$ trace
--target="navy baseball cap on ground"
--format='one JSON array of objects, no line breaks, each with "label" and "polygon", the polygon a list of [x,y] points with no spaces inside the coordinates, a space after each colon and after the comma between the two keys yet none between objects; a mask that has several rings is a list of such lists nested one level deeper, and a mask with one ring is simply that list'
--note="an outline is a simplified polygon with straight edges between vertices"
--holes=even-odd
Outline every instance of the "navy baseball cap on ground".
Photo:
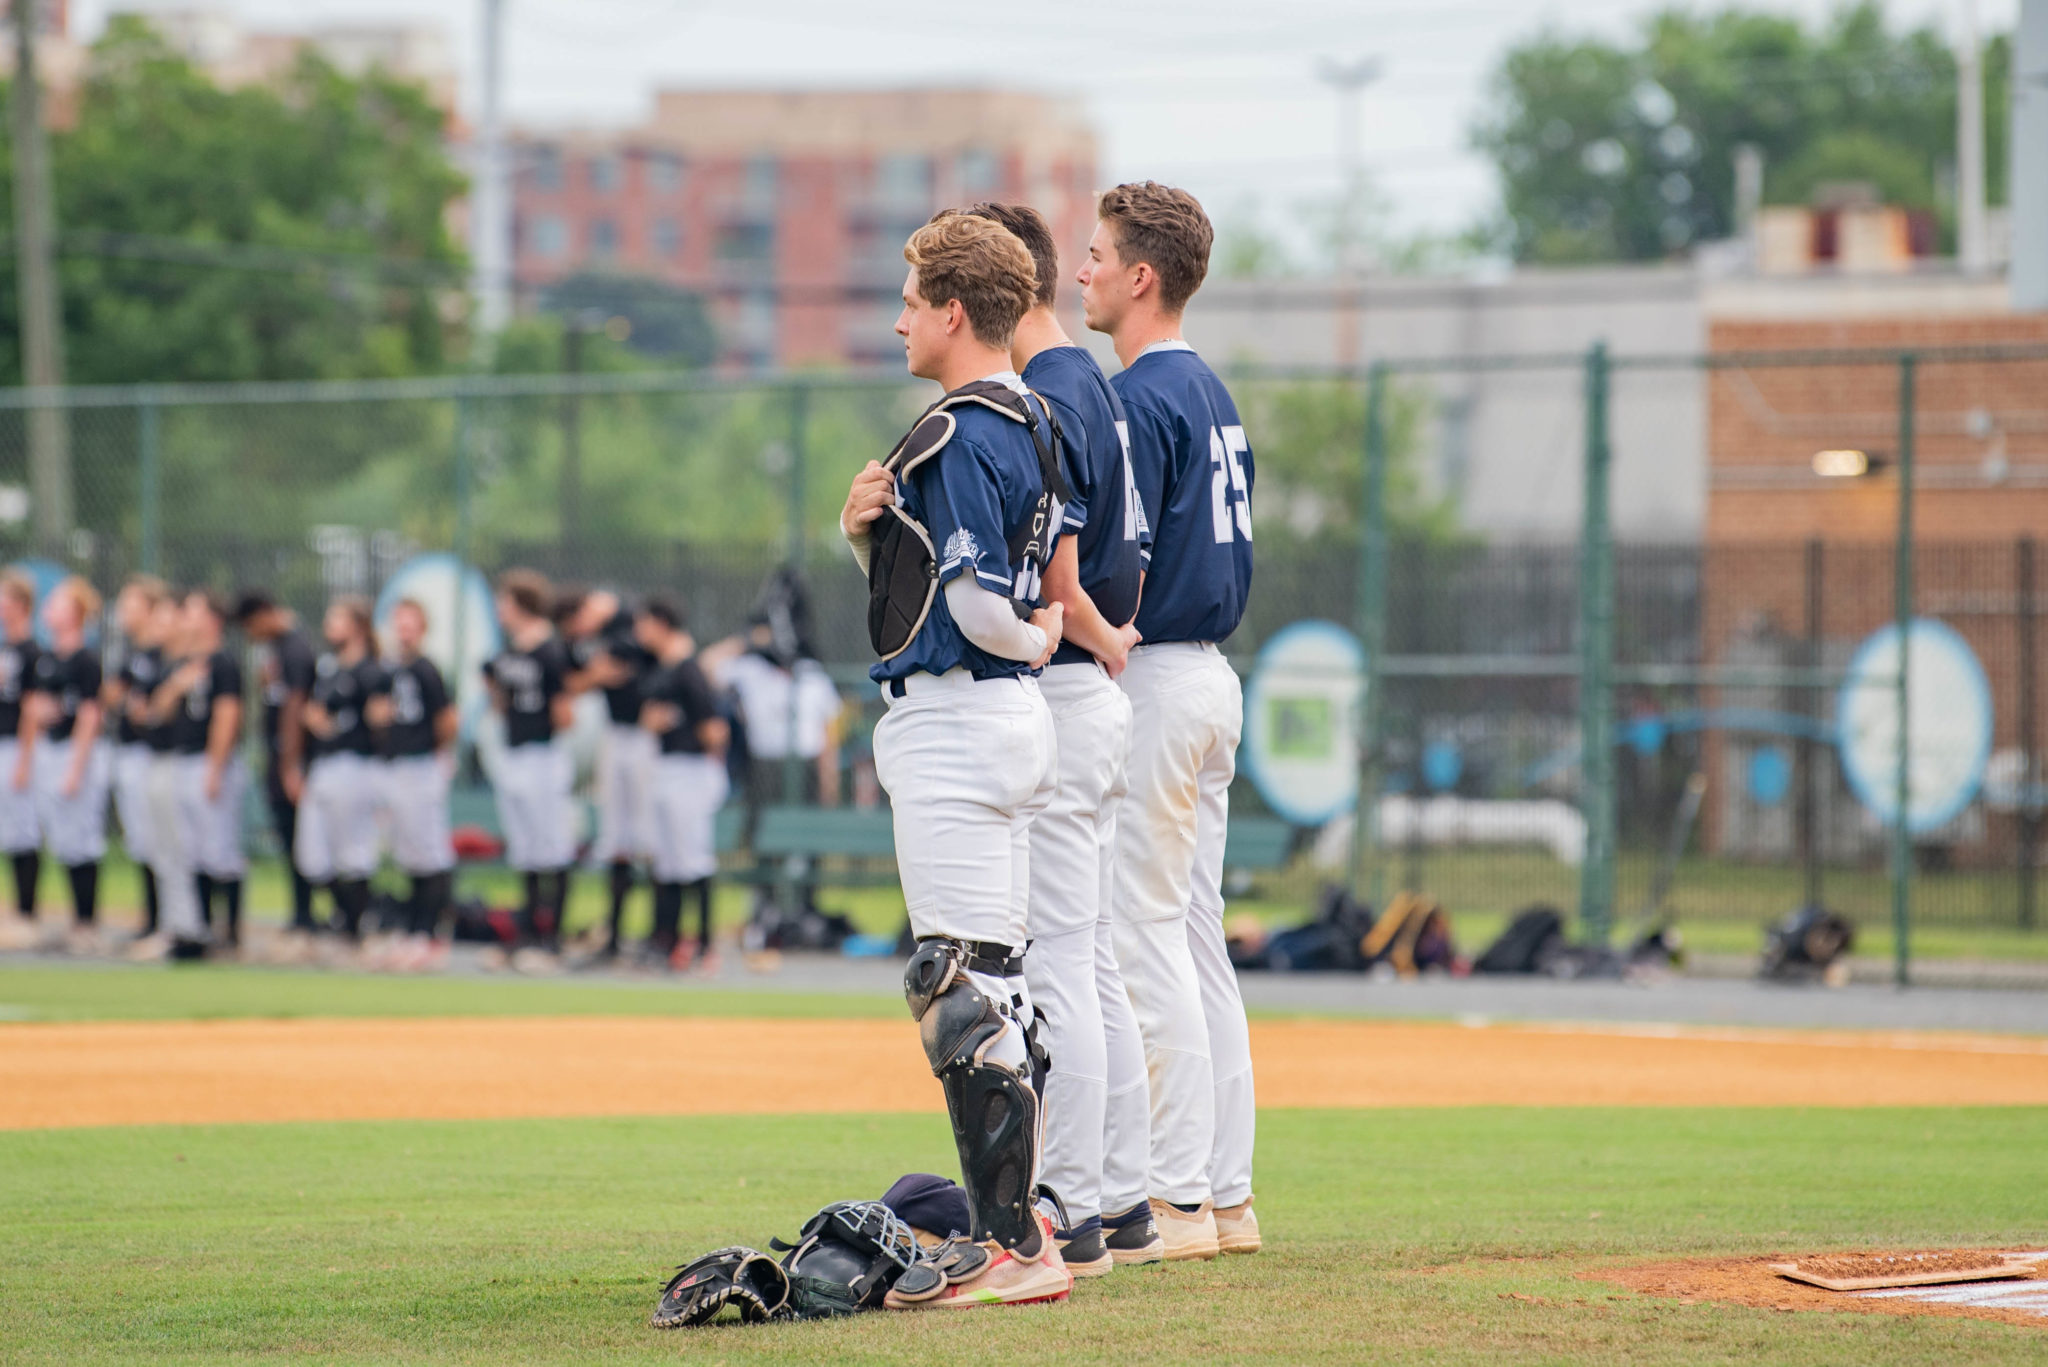
[{"label": "navy baseball cap on ground", "polygon": [[944,1237],[969,1233],[971,1214],[964,1188],[951,1180],[931,1174],[913,1173],[898,1179],[880,1199],[900,1218],[914,1227]]}]

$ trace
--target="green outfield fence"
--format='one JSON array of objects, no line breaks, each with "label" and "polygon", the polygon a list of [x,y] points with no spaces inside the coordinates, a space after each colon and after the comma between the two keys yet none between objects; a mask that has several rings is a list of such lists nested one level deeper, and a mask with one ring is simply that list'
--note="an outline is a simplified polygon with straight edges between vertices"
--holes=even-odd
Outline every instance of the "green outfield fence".
[{"label": "green outfield fence", "polygon": [[[1582,937],[1604,940],[1644,911],[1689,781],[1703,775],[1706,797],[1676,865],[1667,904],[1684,921],[1764,921],[1816,900],[1869,927],[1893,926],[1904,982],[1913,926],[2029,932],[2041,924],[2041,554],[2027,536],[1935,541],[1913,535],[1914,489],[2048,488],[2048,346],[2014,346],[1686,355],[1575,354],[1383,359],[1352,371],[1241,368],[1230,375],[1260,457],[1258,583],[1230,656],[1247,669],[1262,642],[1292,621],[1323,617],[1352,627],[1367,647],[1360,821],[1304,833],[1290,868],[1235,890],[1306,907],[1326,882],[1349,881],[1371,898],[1415,886],[1459,911],[1503,914],[1540,901],[1575,913]],[[136,570],[221,590],[264,585],[309,614],[338,592],[374,593],[414,553],[450,550],[487,572],[523,563],[565,580],[681,591],[704,638],[738,626],[768,571],[800,564],[811,586],[820,652],[865,706],[848,751],[848,800],[877,800],[867,761],[862,587],[834,528],[848,479],[891,445],[929,395],[897,373],[833,372],[738,376],[677,372],[0,392],[0,557],[53,559],[110,589]],[[1982,662],[1994,714],[1988,782],[1940,828],[1918,832],[1878,819],[1847,783],[1834,740],[1852,652],[1878,628],[1916,615],[1948,623]],[[1878,460],[1816,537],[1772,536],[1717,514],[1710,540],[1618,543],[1610,507],[1617,457],[1641,480],[1674,389],[1688,395],[1714,449],[1709,497],[1798,500],[1835,487],[1800,466],[1812,449],[1862,448]],[[1534,492],[1570,488],[1579,535],[1547,544],[1489,542],[1435,511],[1419,466],[1440,467],[1446,420],[1478,381],[1525,395],[1534,419],[1510,440]],[[1896,673],[1860,685],[1886,689],[1898,719],[1906,690]],[[51,428],[69,438],[69,479],[51,456]],[[1256,790],[1240,780],[1235,810],[1262,811]]]}]

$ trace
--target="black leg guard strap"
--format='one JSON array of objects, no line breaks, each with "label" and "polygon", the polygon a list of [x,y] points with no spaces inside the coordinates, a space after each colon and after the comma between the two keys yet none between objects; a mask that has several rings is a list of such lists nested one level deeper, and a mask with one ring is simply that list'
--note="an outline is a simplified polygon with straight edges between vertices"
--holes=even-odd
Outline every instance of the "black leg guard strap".
[{"label": "black leg guard strap", "polygon": [[922,940],[906,967],[906,995],[934,1073],[942,1083],[956,1137],[975,1241],[992,1240],[1006,1249],[1032,1245],[1038,1231],[1030,1197],[1039,1131],[1038,1098],[1028,1079],[1004,1064],[987,1058],[991,1046],[1019,1025],[967,975],[967,949],[956,940]]}]

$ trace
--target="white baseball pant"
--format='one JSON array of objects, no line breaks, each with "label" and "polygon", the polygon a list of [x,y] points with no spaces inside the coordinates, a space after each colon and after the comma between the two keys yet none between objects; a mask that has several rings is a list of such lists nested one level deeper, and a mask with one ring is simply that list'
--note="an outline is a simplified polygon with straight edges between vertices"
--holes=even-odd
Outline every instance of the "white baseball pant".
[{"label": "white baseball pant", "polygon": [[597,834],[589,857],[594,865],[646,858],[656,853],[653,781],[658,748],[655,735],[637,725],[608,724],[600,744],[595,778],[598,813]]},{"label": "white baseball pant", "polygon": [[[919,938],[944,937],[1021,946],[1026,939],[1030,858],[1028,828],[1055,792],[1057,747],[1051,715],[1036,681],[1026,676],[977,681],[963,668],[941,676],[911,675],[901,699],[882,692],[889,709],[874,729],[876,775],[891,799],[898,867],[912,931]],[[987,1056],[1028,1075],[1027,1052],[1020,1030],[1011,1029],[997,1040]],[[969,971],[977,987],[993,1001],[1006,1004],[1023,984],[978,971]]]},{"label": "white baseball pant", "polygon": [[449,808],[451,777],[447,763],[437,754],[395,757],[380,764],[381,794],[389,845],[394,862],[411,878],[445,873],[454,867]]},{"label": "white baseball pant", "polygon": [[658,882],[689,883],[711,876],[717,872],[716,818],[728,795],[729,781],[724,762],[705,754],[659,754],[652,767],[651,805],[654,816],[653,875]]},{"label": "white baseball pant", "polygon": [[202,754],[175,756],[179,800],[185,811],[181,830],[187,841],[188,879],[192,870],[220,880],[240,880],[246,875],[247,861],[242,841],[243,814],[248,772],[238,753],[223,767],[218,793],[210,798],[206,791],[207,758]]},{"label": "white baseball pant", "polygon": [[62,791],[73,761],[75,742],[69,739],[39,742],[32,758],[39,824],[51,856],[67,867],[97,862],[104,856],[106,847],[105,817],[113,760],[106,746],[94,745],[87,758],[77,791],[68,796]]},{"label": "white baseball pant", "polygon": [[1166,643],[1136,648],[1120,681],[1135,710],[1127,799],[1119,812],[1114,946],[1144,1042],[1151,1085],[1150,1196],[1177,1203],[1239,1204],[1250,1197],[1255,1111],[1248,1030],[1242,1001],[1222,936],[1222,860],[1235,755],[1242,728],[1242,693],[1236,674],[1213,644]]},{"label": "white baseball pant", "polygon": [[20,741],[12,736],[0,738],[0,854],[12,855],[36,852],[42,844],[37,816],[35,791],[32,779],[23,788],[15,788],[13,780],[20,757]]},{"label": "white baseball pant", "polygon": [[152,863],[150,838],[148,785],[150,768],[154,755],[148,746],[140,743],[127,743],[119,746],[115,756],[112,789],[115,809],[120,824],[123,847],[132,860],[145,866]]},{"label": "white baseball pant", "polygon": [[[1131,721],[1131,703],[1097,663],[1053,665],[1039,679],[1057,737],[1057,784],[1052,798],[1030,825],[1029,949],[1024,964],[1032,1002],[1045,1027],[1052,1066],[1045,1085],[1043,1180],[1061,1195],[1073,1222],[1128,1208],[1145,1197],[1147,1102],[1143,1056],[1103,920],[1112,878],[1116,808],[1124,790]],[[1115,1123],[1117,1154],[1111,1158],[1109,1098],[1114,1091],[1122,1104]],[[1117,1059],[1110,1058],[1108,1021],[1114,1017],[1121,1027]],[[1112,1163],[1119,1169],[1113,1192],[1105,1176]],[[1110,981],[1097,977],[1106,957]]]},{"label": "white baseball pant", "polygon": [[507,864],[518,872],[550,872],[567,868],[575,862],[576,844],[575,814],[572,802],[573,758],[565,744],[552,741],[508,747],[498,758],[493,773],[494,794],[505,839]]},{"label": "white baseball pant", "polygon": [[377,762],[357,753],[343,752],[318,756],[308,767],[300,803],[292,857],[300,876],[317,885],[337,880],[367,880],[375,874],[379,857],[377,814],[381,793]]},{"label": "white baseball pant", "polygon": [[191,828],[191,813],[184,799],[183,782],[187,757],[170,753],[154,753],[148,770],[147,789],[151,843],[151,867],[158,883],[159,925],[164,935],[182,941],[203,942],[211,937],[197,894],[195,862],[196,834]]}]

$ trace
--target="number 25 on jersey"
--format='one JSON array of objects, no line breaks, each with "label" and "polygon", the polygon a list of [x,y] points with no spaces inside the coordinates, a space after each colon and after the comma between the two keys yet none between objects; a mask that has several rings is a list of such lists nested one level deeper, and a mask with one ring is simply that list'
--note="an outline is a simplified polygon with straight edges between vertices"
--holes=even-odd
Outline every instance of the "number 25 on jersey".
[{"label": "number 25 on jersey", "polygon": [[1249,491],[1241,457],[1249,448],[1243,426],[1233,425],[1210,430],[1210,455],[1214,469],[1212,476],[1212,521],[1215,542],[1228,545],[1240,534],[1248,542],[1253,539]]}]

